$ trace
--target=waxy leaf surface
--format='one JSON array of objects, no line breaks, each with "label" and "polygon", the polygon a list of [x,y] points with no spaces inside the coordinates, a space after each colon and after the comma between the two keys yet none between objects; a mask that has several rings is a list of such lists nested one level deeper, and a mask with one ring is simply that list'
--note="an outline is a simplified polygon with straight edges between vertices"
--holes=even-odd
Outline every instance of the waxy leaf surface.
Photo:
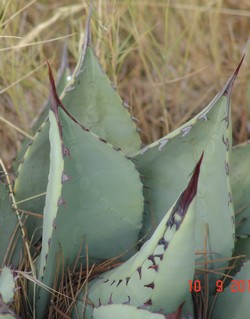
[{"label": "waxy leaf surface", "polygon": [[[233,82],[239,70],[240,64],[221,92],[217,95],[207,107],[187,123],[158,141],[146,147],[134,156],[133,160],[143,178],[145,203],[144,209],[145,213],[144,226],[141,236],[150,236],[164,215],[166,208],[170,207],[176,196],[185,185],[200,154],[205,151],[197,197],[197,219],[195,232],[196,240],[196,251],[201,252],[206,250],[208,260],[215,260],[221,258],[226,258],[221,262],[208,264],[212,269],[226,266],[233,250],[235,231],[231,189],[229,181],[230,169],[229,161],[232,141],[231,130],[230,99],[230,95]],[[202,261],[205,254],[197,255],[197,261]]]},{"label": "waxy leaf surface", "polygon": [[[50,73],[52,96],[51,104],[57,111],[50,111],[50,138],[51,146],[50,169],[44,214],[43,247],[40,262],[40,279],[45,284],[52,287],[57,269],[57,262],[63,262],[64,268],[74,263],[80,252],[81,262],[85,264],[85,246],[88,246],[88,257],[92,260],[101,260],[117,256],[123,253],[132,254],[137,251],[136,245],[141,225],[143,205],[142,186],[138,173],[133,164],[122,152],[115,149],[104,140],[98,137],[79,124],[61,108],[57,109],[59,105],[63,107],[55,91],[51,71]],[[37,306],[42,319],[48,301],[48,296],[42,297],[47,293],[41,292]],[[62,149],[65,156],[62,155]]]},{"label": "waxy leaf surface", "polygon": [[[91,305],[97,307],[101,305],[125,303],[138,307],[142,307],[148,310],[155,311],[161,311],[164,313],[171,313],[177,310],[180,304],[184,302],[189,291],[188,280],[194,276],[195,264],[194,246],[195,242],[194,235],[196,216],[195,202],[194,199],[197,189],[201,158],[187,187],[162,220],[150,239],[142,246],[141,250],[122,265],[112,270],[102,274],[96,279],[88,285],[88,297],[90,304],[87,308],[86,316],[89,317],[93,310]],[[81,311],[81,304],[79,301],[78,306],[79,313]]]},{"label": "waxy leaf surface", "polygon": [[[86,31],[86,36],[77,65],[70,81],[61,96],[63,103],[66,107],[85,127],[89,127],[95,133],[116,147],[120,148],[127,156],[139,150],[141,143],[136,127],[122,101],[117,92],[113,89],[109,80],[99,64],[98,60],[90,43],[90,31],[89,29],[90,17],[89,15]],[[22,164],[20,164],[14,190],[18,201],[22,201],[29,198],[46,192],[49,169],[49,125],[46,120],[39,129],[31,145],[27,148],[27,140],[23,149],[28,149],[24,155]],[[20,203],[19,207],[26,210],[41,214],[43,210],[45,202],[45,196],[41,195],[35,199],[31,199],[25,202]],[[30,217],[27,222],[28,231],[37,227],[41,226],[40,220]],[[44,110],[44,113],[38,121],[40,124],[41,118],[45,118],[48,111]]]}]

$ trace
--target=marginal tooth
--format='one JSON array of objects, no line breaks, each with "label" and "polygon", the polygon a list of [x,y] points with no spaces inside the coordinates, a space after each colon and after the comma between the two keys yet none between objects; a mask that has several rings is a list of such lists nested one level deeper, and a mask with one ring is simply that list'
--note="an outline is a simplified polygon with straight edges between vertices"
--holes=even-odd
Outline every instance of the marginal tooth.
[{"label": "marginal tooth", "polygon": [[227,130],[229,126],[229,118],[230,117],[226,116],[221,120],[224,121],[227,123]]},{"label": "marginal tooth", "polygon": [[144,306],[148,307],[146,306],[152,306],[152,300],[150,299],[144,303]]},{"label": "marginal tooth", "polygon": [[136,117],[131,115],[131,119],[135,122],[140,123],[140,122]]},{"label": "marginal tooth", "polygon": [[153,265],[147,268],[152,269],[156,271],[157,273],[158,271],[158,265]]},{"label": "marginal tooth", "polygon": [[222,139],[222,140],[226,147],[226,150],[229,151],[229,142],[228,138],[225,138],[223,134]]},{"label": "marginal tooth", "polygon": [[84,125],[80,124],[81,127],[84,131],[89,132],[90,131],[89,128],[85,127]]},{"label": "marginal tooth", "polygon": [[153,282],[151,283],[143,286],[149,288],[154,289],[154,285],[155,286]]},{"label": "marginal tooth", "polygon": [[66,205],[66,203],[64,199],[60,197],[58,201],[57,207],[58,205],[58,207],[62,205],[65,207]]},{"label": "marginal tooth", "polygon": [[148,260],[150,260],[154,266],[156,264],[155,261],[155,256],[153,255],[151,255],[148,257]]},{"label": "marginal tooth", "polygon": [[141,278],[141,274],[142,276],[141,272],[141,268],[143,268],[141,266],[137,268],[137,271],[139,275],[140,280]]},{"label": "marginal tooth", "polygon": [[160,141],[159,142],[159,150],[160,152],[167,143],[168,143],[169,139],[164,139]]},{"label": "marginal tooth", "polygon": [[27,147],[31,146],[33,142],[33,140],[31,140],[27,143]]},{"label": "marginal tooth", "polygon": [[65,93],[67,93],[75,89],[75,86],[71,85],[69,86],[65,89]]},{"label": "marginal tooth", "polygon": [[231,218],[232,224],[235,225],[235,217],[234,214]]},{"label": "marginal tooth", "polygon": [[109,305],[113,303],[112,300],[112,292],[109,298],[109,302],[108,303]]},{"label": "marginal tooth", "polygon": [[53,229],[56,230],[57,228],[56,223],[56,219],[54,219],[52,225]]},{"label": "marginal tooth", "polygon": [[128,109],[131,108],[129,104],[127,102],[123,101],[123,107]]},{"label": "marginal tooth", "polygon": [[233,202],[232,197],[232,195],[229,191],[228,196],[228,205],[229,205]]},{"label": "marginal tooth", "polygon": [[99,139],[101,142],[108,143],[106,142],[108,141],[103,138],[99,137]]},{"label": "marginal tooth", "polygon": [[127,286],[130,279],[130,277],[127,277],[126,280],[126,284]]},{"label": "marginal tooth", "polygon": [[169,243],[166,241],[164,237],[163,237],[159,240],[158,245],[162,246],[164,251],[167,249]]},{"label": "marginal tooth", "polygon": [[190,131],[192,127],[191,125],[186,127],[185,127],[181,130],[182,134],[182,137],[187,136],[185,135],[189,134]]},{"label": "marginal tooth", "polygon": [[148,146],[144,147],[144,148],[140,150],[140,154],[142,155],[150,148]]},{"label": "marginal tooth", "polygon": [[62,183],[63,183],[70,180],[71,178],[71,176],[70,176],[65,173],[63,173],[62,176],[62,181],[61,179]]},{"label": "marginal tooth", "polygon": [[130,300],[131,300],[130,296],[128,296],[128,301],[127,301],[121,304],[126,304],[124,305],[129,304],[130,304]]},{"label": "marginal tooth", "polygon": [[68,148],[66,146],[62,145],[62,149],[63,157],[67,157],[65,156],[70,157],[70,152]]},{"label": "marginal tooth", "polygon": [[225,171],[228,176],[229,174],[229,165],[226,161],[225,163]]},{"label": "marginal tooth", "polygon": [[198,118],[198,120],[204,119],[202,120],[208,121],[207,113],[203,113],[205,114],[201,114]]}]

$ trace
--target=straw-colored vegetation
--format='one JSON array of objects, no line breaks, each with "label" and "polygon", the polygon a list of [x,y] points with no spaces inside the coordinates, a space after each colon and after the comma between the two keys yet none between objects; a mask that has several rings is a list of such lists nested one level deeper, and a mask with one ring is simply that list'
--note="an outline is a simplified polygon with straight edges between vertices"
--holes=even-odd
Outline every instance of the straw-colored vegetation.
[{"label": "straw-colored vegetation", "polygon": [[[118,89],[123,98],[131,105],[131,113],[139,119],[142,137],[145,144],[157,139],[186,121],[193,114],[197,112],[216,94],[239,61],[242,54],[247,48],[250,26],[250,10],[249,1],[222,0],[206,1],[193,0],[176,2],[164,0],[155,1],[139,0],[96,0],[94,14],[92,21],[93,44],[104,68]],[[74,67],[78,53],[79,40],[82,36],[86,14],[87,1],[17,1],[5,0],[0,3],[0,34],[1,38],[0,57],[0,95],[1,109],[0,144],[2,157],[8,166],[20,144],[23,135],[2,121],[8,121],[28,133],[31,123],[48,96],[48,85],[46,61],[48,58],[55,71],[59,66],[63,44],[66,42],[70,53],[70,66]],[[248,138],[249,130],[249,55],[247,55],[233,94],[233,115],[234,143],[242,142]]]},{"label": "straw-colored vegetation", "polygon": [[[250,26],[250,6],[248,0],[181,1],[116,0],[95,0],[92,21],[92,31],[93,45],[102,65],[123,98],[130,106],[130,112],[138,121],[143,143],[147,144],[161,137],[187,121],[191,116],[201,110],[221,88],[238,63],[243,53],[247,52],[245,60],[235,86],[232,100],[234,144],[248,140],[250,128],[249,116],[250,90],[250,80],[248,42]],[[25,1],[3,0],[0,4],[0,139],[1,156],[7,168],[11,168],[11,162],[20,146],[23,136],[32,134],[30,130],[34,119],[48,98],[49,88],[46,59],[50,62],[55,74],[59,67],[64,43],[68,47],[70,67],[73,71],[78,55],[80,41],[83,37],[88,1],[60,0],[56,1],[40,0]],[[69,273],[67,285],[61,284],[61,295],[55,299],[54,309],[59,317],[68,318],[68,311],[72,306],[79,290],[85,279],[109,268],[114,261],[110,260],[94,269],[81,270],[72,278]],[[16,311],[25,313],[24,295],[19,294],[20,299],[16,304]],[[24,291],[27,284],[28,275],[24,271],[20,283]],[[50,318],[55,315],[51,313]]]}]

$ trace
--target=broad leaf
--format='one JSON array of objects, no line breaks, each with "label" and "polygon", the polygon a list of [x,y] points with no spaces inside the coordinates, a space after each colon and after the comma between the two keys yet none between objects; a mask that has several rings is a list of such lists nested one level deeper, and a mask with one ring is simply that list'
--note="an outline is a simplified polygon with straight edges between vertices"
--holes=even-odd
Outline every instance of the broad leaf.
[{"label": "broad leaf", "polygon": [[[124,108],[123,103],[117,92],[112,88],[110,82],[100,66],[98,60],[90,43],[90,31],[89,29],[90,17],[89,15],[86,31],[86,36],[79,59],[78,63],[71,79],[61,96],[63,103],[72,114],[77,117],[78,121],[86,127],[88,127],[101,138],[106,140],[117,148],[121,148],[126,155],[131,154],[140,149],[140,139],[135,125],[129,115],[126,108]],[[18,202],[21,202],[18,207],[30,211],[41,214],[43,210],[45,202],[45,198],[44,194],[47,188],[49,168],[49,125],[46,120],[38,130],[31,145],[27,148],[26,141],[24,149],[28,148],[18,169],[18,175],[16,180],[14,189]],[[27,226],[30,238],[32,234],[31,231],[36,228],[41,226],[40,220],[31,216],[27,221]],[[35,199],[29,199],[35,196],[40,196]],[[45,112],[42,118],[46,117],[46,109]],[[39,235],[37,233],[36,240]]]},{"label": "broad leaf", "polygon": [[[132,163],[126,158],[124,154],[114,148],[104,140],[98,137],[82,126],[65,110],[56,94],[51,71],[50,73],[52,96],[51,104],[54,110],[61,106],[58,111],[50,111],[50,135],[51,147],[50,170],[44,214],[43,237],[43,248],[40,261],[40,277],[47,286],[52,287],[57,269],[57,261],[62,262],[63,269],[74,263],[79,253],[83,264],[85,261],[85,248],[87,244],[89,258],[97,260],[106,259],[126,253],[130,255],[136,251],[136,245],[141,224],[143,204],[142,187],[138,173]],[[40,289],[40,299],[37,303],[39,318],[43,318],[48,301],[48,295]],[[67,156],[63,159],[61,152],[62,148]]]},{"label": "broad leaf", "polygon": [[[215,269],[226,266],[234,248],[234,215],[232,201],[232,194],[229,179],[231,171],[229,163],[232,139],[231,133],[230,96],[232,85],[240,67],[241,62],[237,69],[221,92],[217,95],[207,107],[192,119],[181,127],[158,141],[146,147],[134,156],[133,160],[143,178],[145,202],[144,209],[145,213],[144,226],[142,235],[150,236],[164,215],[166,210],[171,206],[176,196],[185,185],[201,151],[205,151],[203,167],[202,165],[197,201],[198,213],[195,233],[196,239],[196,251],[202,253],[196,257],[199,262],[205,261],[203,251],[207,250],[207,259],[216,261],[212,263],[207,267]],[[217,258],[225,261],[216,262]],[[210,284],[211,289],[216,282]]]},{"label": "broad leaf", "polygon": [[[196,217],[195,203],[194,198],[196,194],[201,161],[201,158],[187,187],[162,220],[150,239],[142,246],[141,250],[122,265],[112,270],[102,274],[92,282],[88,284],[88,296],[89,304],[87,307],[86,317],[90,316],[93,310],[91,306],[96,307],[101,305],[126,303],[138,307],[142,307],[148,310],[155,311],[160,311],[163,313],[173,313],[184,302],[189,292],[189,285],[188,281],[193,279],[195,267],[195,262],[194,247],[195,242],[194,233]],[[79,300],[78,305],[79,314],[83,305]]]}]

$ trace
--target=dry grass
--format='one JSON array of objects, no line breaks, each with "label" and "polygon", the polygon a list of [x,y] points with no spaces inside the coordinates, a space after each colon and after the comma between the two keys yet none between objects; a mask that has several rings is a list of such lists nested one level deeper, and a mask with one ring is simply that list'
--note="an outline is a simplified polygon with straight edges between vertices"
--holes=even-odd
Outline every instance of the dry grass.
[{"label": "dry grass", "polygon": [[[131,106],[131,112],[139,119],[143,142],[147,144],[161,137],[181,124],[206,105],[221,88],[239,61],[243,53],[247,48],[250,26],[250,7],[249,0],[221,0],[207,1],[189,0],[176,2],[165,0],[152,1],[142,0],[94,0],[95,9],[92,21],[93,39],[97,54],[107,73],[117,87],[121,95]],[[55,71],[59,66],[63,45],[66,40],[70,55],[70,66],[74,67],[78,53],[79,41],[85,24],[87,1],[75,0],[74,4],[69,0],[50,1],[46,0],[18,1],[5,0],[0,3],[0,126],[0,139],[1,157],[9,168],[23,136],[20,130],[30,134],[30,124],[48,97],[48,83],[47,68],[44,62],[48,58]],[[234,88],[232,105],[233,115],[234,143],[239,143],[249,138],[250,132],[249,112],[250,88],[249,51]],[[81,285],[86,272],[80,271],[73,280],[68,274],[68,285],[61,285],[61,298],[56,299],[55,312],[64,310],[65,317],[74,296],[64,289],[71,289],[72,285]],[[19,131],[6,124],[6,120],[18,127]],[[93,270],[93,274],[111,266],[105,264],[102,269]],[[70,301],[63,298],[65,294],[72,296]],[[20,285],[28,285],[25,279]],[[24,306],[19,302],[20,309]]]},{"label": "dry grass", "polygon": [[[242,54],[246,50],[250,26],[250,6],[248,0],[241,1],[231,0],[200,1],[196,0],[174,2],[165,0],[154,1],[104,0],[96,0],[92,24],[94,43],[102,64],[122,96],[132,107],[132,113],[141,121],[142,137],[144,144],[152,142],[180,125],[208,103],[223,85],[231,72],[236,66]],[[6,1],[1,2],[0,31],[1,40],[0,55],[0,116],[28,132],[33,118],[45,101],[48,95],[47,69],[44,63],[47,57],[56,70],[59,65],[63,43],[66,41],[70,52],[70,65],[74,67],[78,53],[79,39],[84,28],[86,1],[77,1],[73,4],[68,0],[52,2],[48,1]],[[235,143],[242,142],[249,137],[249,83],[250,75],[248,53],[241,71],[233,95],[233,122]],[[1,122],[0,131],[0,139],[1,155],[8,166],[20,144],[21,134]],[[63,6],[69,6],[66,10]]]}]

